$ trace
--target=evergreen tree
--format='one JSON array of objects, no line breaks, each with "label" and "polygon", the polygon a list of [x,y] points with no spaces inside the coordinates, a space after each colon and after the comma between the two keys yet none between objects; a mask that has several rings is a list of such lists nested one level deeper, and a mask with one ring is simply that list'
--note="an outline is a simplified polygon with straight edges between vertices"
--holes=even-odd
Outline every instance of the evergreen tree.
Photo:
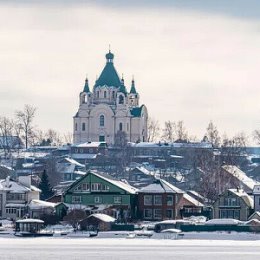
[{"label": "evergreen tree", "polygon": [[40,188],[42,192],[41,193],[40,198],[41,200],[45,200],[52,196],[53,196],[54,193],[53,192],[49,182],[48,176],[45,170],[44,171],[42,175],[41,180],[41,181],[39,185],[39,190]]}]

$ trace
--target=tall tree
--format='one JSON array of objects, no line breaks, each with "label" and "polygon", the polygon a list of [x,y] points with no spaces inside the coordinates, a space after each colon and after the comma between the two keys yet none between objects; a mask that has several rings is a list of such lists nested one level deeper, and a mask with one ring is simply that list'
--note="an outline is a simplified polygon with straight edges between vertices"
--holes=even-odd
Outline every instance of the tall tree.
[{"label": "tall tree", "polygon": [[162,138],[166,141],[170,142],[174,142],[175,138],[175,122],[171,121],[166,121],[164,124],[163,133]]},{"label": "tall tree", "polygon": [[184,122],[182,121],[177,121],[179,122],[175,123],[175,132],[176,140],[181,141],[188,141],[188,132],[185,126],[184,127]]},{"label": "tall tree", "polygon": [[216,148],[220,146],[220,144],[221,138],[220,138],[218,130],[216,125],[211,121],[210,121],[209,125],[208,125],[206,134],[205,136],[207,137],[208,141],[212,143],[213,147],[217,147]]},{"label": "tall tree", "polygon": [[36,108],[30,105],[25,105],[24,108],[25,109],[21,111],[17,111],[16,114],[17,121],[23,134],[23,137],[25,141],[25,146],[27,150],[30,140],[30,139],[33,135],[33,120],[35,116]]},{"label": "tall tree", "polygon": [[0,148],[3,149],[5,157],[10,153],[13,147],[12,140],[14,123],[13,121],[6,117],[0,117],[0,137],[1,135],[0,144]]},{"label": "tall tree", "polygon": [[50,185],[48,176],[45,170],[44,171],[41,177],[41,181],[39,185],[39,190],[40,188],[42,192],[41,193],[40,198],[43,200],[45,200],[52,196],[54,195],[52,194],[54,194]]},{"label": "tall tree", "polygon": [[154,142],[159,137],[160,133],[160,128],[158,120],[153,119],[155,118],[148,117],[147,127],[148,133],[147,141],[150,142]]}]

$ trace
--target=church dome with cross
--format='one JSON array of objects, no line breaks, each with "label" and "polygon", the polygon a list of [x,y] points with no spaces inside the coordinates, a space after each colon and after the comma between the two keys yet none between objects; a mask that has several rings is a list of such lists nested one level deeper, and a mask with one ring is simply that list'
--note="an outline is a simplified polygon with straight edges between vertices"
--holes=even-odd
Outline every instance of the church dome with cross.
[{"label": "church dome with cross", "polygon": [[117,71],[114,66],[114,54],[110,51],[105,55],[106,63],[100,75],[95,82],[91,92],[89,85],[89,81],[87,78],[79,97],[79,107],[77,112],[73,119],[73,139],[75,144],[87,142],[106,142],[109,144],[114,144],[116,135],[124,132],[128,142],[138,142],[147,140],[147,123],[148,113],[145,105],[139,105],[139,95],[136,88],[134,79],[132,79],[129,93],[123,77],[120,79]]}]

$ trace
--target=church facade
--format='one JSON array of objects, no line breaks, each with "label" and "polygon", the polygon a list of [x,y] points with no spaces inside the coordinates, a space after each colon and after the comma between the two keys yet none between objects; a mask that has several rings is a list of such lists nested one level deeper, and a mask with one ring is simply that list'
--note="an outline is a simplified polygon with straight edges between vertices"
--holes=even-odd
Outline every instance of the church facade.
[{"label": "church facade", "polygon": [[109,144],[114,144],[116,136],[123,132],[128,142],[143,142],[147,141],[147,125],[148,113],[145,105],[139,105],[139,95],[136,89],[134,80],[132,79],[130,91],[128,92],[123,79],[120,79],[114,65],[114,55],[110,51],[106,55],[106,64],[98,79],[96,81],[92,92],[90,91],[88,79],[86,79],[83,91],[79,94],[79,110],[73,118],[73,140],[75,144],[87,142],[106,142]]}]

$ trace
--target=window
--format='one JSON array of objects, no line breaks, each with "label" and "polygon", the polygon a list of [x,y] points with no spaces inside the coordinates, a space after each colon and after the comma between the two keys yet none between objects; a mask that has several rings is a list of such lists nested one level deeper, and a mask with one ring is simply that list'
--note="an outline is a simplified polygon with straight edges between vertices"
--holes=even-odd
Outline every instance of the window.
[{"label": "window", "polygon": [[82,123],[82,131],[85,131],[86,127],[85,123]]},{"label": "window", "polygon": [[77,131],[77,123],[75,123],[75,131]]},{"label": "window", "polygon": [[107,93],[108,92],[104,91],[104,98],[107,98]]},{"label": "window", "polygon": [[167,209],[166,212],[166,216],[168,219],[172,219],[173,217],[173,210]]},{"label": "window", "polygon": [[114,203],[117,204],[121,204],[122,202],[122,197],[120,196],[115,196],[114,199]]},{"label": "window", "polygon": [[72,196],[72,203],[81,203],[81,196]]},{"label": "window", "polygon": [[6,214],[16,214],[16,208],[6,208]]},{"label": "window", "polygon": [[100,127],[104,127],[105,123],[105,120],[104,115],[100,115],[100,120],[99,124],[100,122]]},{"label": "window", "polygon": [[103,197],[98,196],[94,197],[94,203],[102,203],[102,198]]},{"label": "window", "polygon": [[240,218],[240,214],[239,210],[234,210],[234,217],[232,218],[237,219],[239,220]]},{"label": "window", "polygon": [[99,91],[97,91],[97,98],[99,98]]},{"label": "window", "polygon": [[154,219],[162,219],[162,210],[160,209],[154,209]]},{"label": "window", "polygon": [[232,197],[227,197],[225,198],[224,199],[224,206],[239,206],[239,202],[238,198]]},{"label": "window", "polygon": [[120,95],[119,98],[119,104],[124,104],[124,99],[123,95]]},{"label": "window", "polygon": [[112,98],[115,98],[115,91],[113,91],[112,94]]},{"label": "window", "polygon": [[105,142],[105,136],[99,136],[99,142]]},{"label": "window", "polygon": [[76,191],[82,192],[87,191],[89,191],[89,184],[87,183],[83,183],[79,185],[75,190]]},{"label": "window", "polygon": [[121,123],[119,123],[119,131],[123,131],[123,124]]},{"label": "window", "polygon": [[109,186],[106,185],[101,183],[92,183],[91,186],[91,190],[94,191],[107,191],[109,190]]},{"label": "window", "polygon": [[154,198],[154,205],[162,205],[162,196],[160,195],[155,195]]},{"label": "window", "polygon": [[153,213],[152,209],[144,209],[144,218],[147,219],[152,219],[153,217]]},{"label": "window", "polygon": [[172,206],[173,204],[173,195],[167,195],[167,206]]},{"label": "window", "polygon": [[20,201],[22,200],[23,202],[26,198],[25,194],[23,193],[9,193],[7,194],[7,198],[8,202],[10,200]]},{"label": "window", "polygon": [[152,195],[144,195],[144,205],[148,206],[151,205],[152,205]]},{"label": "window", "polygon": [[101,189],[101,184],[99,183],[91,183],[91,190],[94,191],[100,191]]}]

